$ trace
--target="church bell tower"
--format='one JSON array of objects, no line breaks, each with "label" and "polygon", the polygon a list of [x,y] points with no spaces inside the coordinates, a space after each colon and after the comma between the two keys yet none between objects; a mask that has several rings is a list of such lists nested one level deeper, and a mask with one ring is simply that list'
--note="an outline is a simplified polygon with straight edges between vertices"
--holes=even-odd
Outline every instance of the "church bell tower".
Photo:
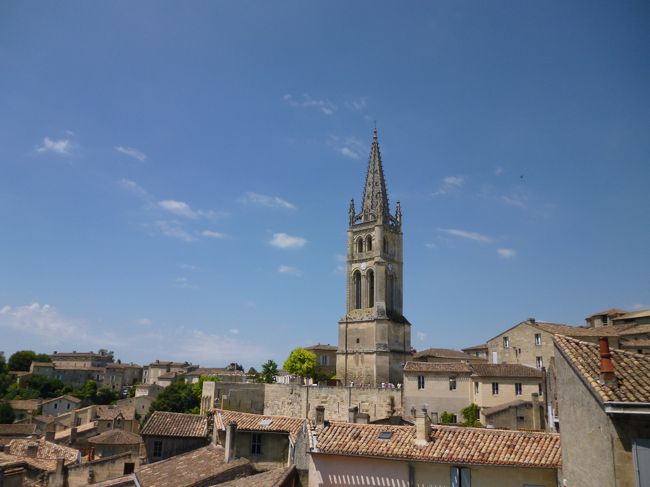
[{"label": "church bell tower", "polygon": [[403,315],[403,249],[401,223],[402,217],[400,203],[396,203],[395,214],[391,215],[382,164],[377,132],[375,128],[371,147],[362,204],[358,214],[353,199],[350,204],[347,237],[347,294],[345,315],[339,322],[339,331],[336,372],[337,378],[345,384],[371,385],[375,386],[384,383],[403,383],[403,364],[410,359],[411,343],[411,325]]}]

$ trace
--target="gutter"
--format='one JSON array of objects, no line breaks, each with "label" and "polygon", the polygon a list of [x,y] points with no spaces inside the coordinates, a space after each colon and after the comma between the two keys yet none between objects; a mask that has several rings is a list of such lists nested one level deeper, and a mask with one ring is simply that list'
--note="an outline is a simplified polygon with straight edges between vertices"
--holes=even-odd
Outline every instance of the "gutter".
[{"label": "gutter", "polygon": [[603,404],[606,415],[607,414],[650,415],[650,403],[644,402],[617,402],[604,402]]}]

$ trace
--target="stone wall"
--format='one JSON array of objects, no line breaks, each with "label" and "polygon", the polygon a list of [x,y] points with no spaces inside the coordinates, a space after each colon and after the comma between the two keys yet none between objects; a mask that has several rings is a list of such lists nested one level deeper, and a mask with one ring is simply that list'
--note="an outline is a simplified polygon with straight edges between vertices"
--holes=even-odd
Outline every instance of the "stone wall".
[{"label": "stone wall", "polygon": [[137,456],[130,453],[123,453],[118,455],[107,457],[82,464],[69,466],[67,469],[67,480],[66,485],[70,487],[80,487],[89,485],[89,484],[123,476],[125,463],[133,463],[136,468],[139,464],[139,460]]}]

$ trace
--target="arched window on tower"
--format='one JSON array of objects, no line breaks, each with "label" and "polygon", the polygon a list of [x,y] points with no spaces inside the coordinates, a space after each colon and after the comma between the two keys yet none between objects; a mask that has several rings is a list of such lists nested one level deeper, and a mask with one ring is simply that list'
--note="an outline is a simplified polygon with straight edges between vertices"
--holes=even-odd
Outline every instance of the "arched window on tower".
[{"label": "arched window on tower", "polygon": [[388,241],[386,237],[384,237],[383,240],[383,252],[387,254],[388,252]]},{"label": "arched window on tower", "polygon": [[393,307],[394,287],[394,277],[391,273],[387,273],[386,278],[386,305],[387,311],[392,311]]},{"label": "arched window on tower", "polygon": [[356,244],[357,246],[357,253],[362,253],[363,251],[363,238],[361,237],[360,236],[357,240]]},{"label": "arched window on tower", "polygon": [[368,270],[367,274],[366,274],[368,294],[368,307],[370,308],[374,306],[374,296],[375,292],[374,283],[374,273],[372,270]]},{"label": "arched window on tower", "polygon": [[368,235],[366,238],[366,250],[367,252],[372,251],[372,236]]},{"label": "arched window on tower", "polygon": [[354,295],[354,309],[359,309],[362,307],[361,280],[361,275],[358,270],[354,272],[352,279]]}]

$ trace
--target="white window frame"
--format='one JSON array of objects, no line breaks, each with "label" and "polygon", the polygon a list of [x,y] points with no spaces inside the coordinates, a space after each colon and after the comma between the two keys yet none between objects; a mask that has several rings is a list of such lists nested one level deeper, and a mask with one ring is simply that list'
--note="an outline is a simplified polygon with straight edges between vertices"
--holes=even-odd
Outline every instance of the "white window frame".
[{"label": "white window frame", "polygon": [[503,339],[503,347],[506,348],[510,348],[510,343],[509,336],[504,336]]},{"label": "white window frame", "polygon": [[419,375],[417,376],[418,380],[418,390],[421,390],[425,388],[425,376],[423,375]]},{"label": "white window frame", "polygon": [[541,333],[536,333],[535,336],[535,345],[537,346],[541,346],[542,344],[542,337]]},{"label": "white window frame", "polygon": [[492,382],[492,395],[498,395],[499,393],[499,383],[497,382]]},{"label": "white window frame", "polygon": [[519,396],[523,394],[523,387],[522,383],[515,383],[515,395]]}]

